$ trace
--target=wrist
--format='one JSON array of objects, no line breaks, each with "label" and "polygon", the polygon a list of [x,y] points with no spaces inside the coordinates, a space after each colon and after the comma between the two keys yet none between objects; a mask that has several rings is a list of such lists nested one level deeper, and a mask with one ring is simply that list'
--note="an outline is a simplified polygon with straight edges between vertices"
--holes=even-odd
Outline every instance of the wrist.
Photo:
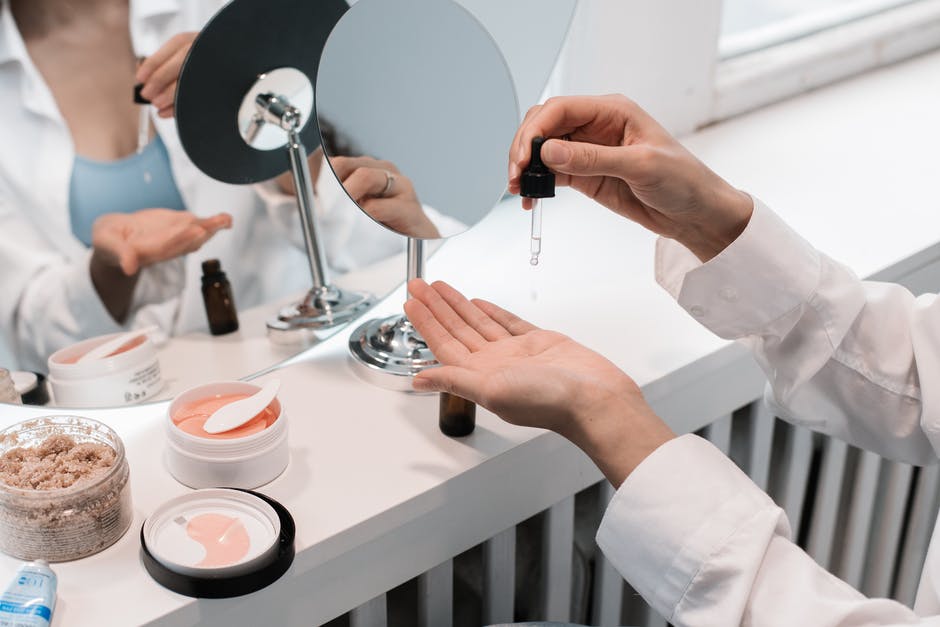
[{"label": "wrist", "polygon": [[622,394],[594,396],[598,401],[578,411],[562,434],[585,452],[599,468],[612,485],[618,488],[634,469],[661,445],[675,437],[671,429],[658,417],[636,390]]},{"label": "wrist", "polygon": [[123,324],[128,315],[134,290],[138,281],[139,273],[129,276],[119,266],[112,263],[107,256],[94,248],[89,263],[89,272],[92,283],[102,303],[117,323]]},{"label": "wrist", "polygon": [[696,217],[676,239],[693,253],[704,263],[720,253],[738,238],[747,226],[753,213],[754,203],[750,195],[721,181],[721,185],[712,187],[713,191],[706,194],[702,206],[696,213]]}]

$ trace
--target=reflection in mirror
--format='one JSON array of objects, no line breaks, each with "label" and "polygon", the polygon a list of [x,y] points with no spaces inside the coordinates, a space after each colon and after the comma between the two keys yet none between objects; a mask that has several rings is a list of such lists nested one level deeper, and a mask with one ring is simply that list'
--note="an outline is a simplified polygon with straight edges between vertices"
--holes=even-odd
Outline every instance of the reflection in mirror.
[{"label": "reflection in mirror", "polygon": [[258,111],[257,98],[265,94],[272,94],[283,99],[300,112],[298,128],[303,129],[306,125],[313,110],[313,87],[306,75],[294,68],[278,68],[260,75],[257,81],[246,94],[238,111],[238,130],[246,143],[257,150],[271,150],[284,147],[288,141],[283,129],[267,123],[264,118]]},{"label": "reflection in mirror", "polygon": [[[501,198],[506,186],[505,158],[519,119],[513,81],[499,49],[487,31],[469,12],[449,0],[358,0],[336,25],[324,49],[318,74],[316,108],[321,128],[332,129],[346,140],[343,146],[322,141],[331,167],[349,195],[367,215],[389,229],[409,238],[408,277],[422,276],[424,240],[442,238],[462,232],[479,222]],[[433,354],[403,315],[363,323],[350,336],[349,345],[357,372],[372,383],[395,389],[410,390],[410,377],[422,369],[436,365]]]},{"label": "reflection in mirror", "polygon": [[[129,35],[142,29],[142,20],[123,6],[123,19],[75,20],[84,25],[95,24],[95,33],[75,33],[54,11],[74,8],[57,0],[0,1],[0,27],[18,62],[0,66],[0,74],[22,72],[25,93],[52,96],[30,100],[0,97],[0,119],[13,140],[0,153],[1,227],[0,256],[6,265],[0,276],[0,367],[41,374],[15,374],[11,379],[27,401],[41,402],[47,374],[69,380],[60,406],[119,405],[165,399],[207,380],[246,378],[266,371],[296,354],[298,347],[273,345],[266,336],[265,322],[274,310],[297,302],[309,286],[309,270],[289,184],[275,176],[288,170],[282,133],[272,127],[257,136],[254,150],[246,144],[237,118],[246,90],[256,80],[281,68],[300,68],[307,82],[314,82],[323,42],[347,6],[346,1],[234,0],[214,15],[209,2],[169,8],[140,42]],[[402,281],[404,239],[373,222],[350,201],[318,150],[316,125],[304,123],[314,189],[324,216],[324,250],[335,283],[346,289],[363,289],[382,297]],[[413,200],[402,217],[384,217],[397,230],[414,229],[422,237],[446,236],[470,225],[478,218],[448,215],[449,204],[410,182],[416,176],[397,162],[380,167],[382,190],[394,176],[388,193]],[[172,234],[193,227],[203,244],[163,257],[137,258],[137,272],[127,275],[108,240],[131,226],[140,234]],[[240,328],[227,335],[211,336],[202,295],[202,262],[217,258],[230,284]],[[200,71],[180,74],[177,95],[156,93],[150,80],[133,75],[137,58],[150,58],[164,46],[172,47],[176,64]],[[88,351],[128,330],[157,325],[145,339],[133,339],[102,363],[79,363],[76,349]],[[505,31],[516,8],[498,0],[463,0],[489,8],[477,14],[487,26]],[[95,368],[109,367],[121,359],[120,378],[130,380],[143,370],[142,389],[124,389],[121,384],[87,385],[84,376],[103,383]],[[153,105],[137,106],[131,98],[132,87],[140,80]],[[329,145],[355,144],[356,138],[322,129]],[[459,199],[465,186],[458,164],[451,174],[453,196]],[[307,102],[309,91],[278,87],[293,102]],[[118,165],[134,171],[134,180],[115,182],[111,177]],[[337,154],[396,159],[369,146],[362,154],[341,150]],[[111,3],[84,3],[74,10],[93,18],[97,5],[113,8]],[[87,57],[107,61],[82,63],[82,74],[62,70]],[[231,81],[230,68],[252,70],[248,79]],[[197,59],[185,54],[193,42],[209,52]],[[434,12],[416,22],[434,29]],[[542,71],[541,66],[525,76],[537,83]],[[160,244],[149,236],[133,245]],[[104,106],[111,114],[88,116]],[[197,171],[232,184],[223,186]],[[199,162],[195,153],[218,162]],[[161,378],[152,377],[157,363]]]},{"label": "reflection in mirror", "polygon": [[525,112],[541,99],[557,62],[577,5],[577,0],[470,0],[458,0],[460,4],[472,13],[491,34],[505,57],[515,83],[521,112]]},{"label": "reflection in mirror", "polygon": [[455,3],[430,0],[404,0],[391,3],[374,0],[358,0],[334,28],[323,51],[317,82],[316,109],[319,123],[345,139],[342,145],[323,144],[332,168],[348,194],[370,217],[397,233],[413,238],[434,239],[455,235],[479,222],[504,193],[506,152],[519,119],[512,80],[503,57],[487,31],[471,14]]}]

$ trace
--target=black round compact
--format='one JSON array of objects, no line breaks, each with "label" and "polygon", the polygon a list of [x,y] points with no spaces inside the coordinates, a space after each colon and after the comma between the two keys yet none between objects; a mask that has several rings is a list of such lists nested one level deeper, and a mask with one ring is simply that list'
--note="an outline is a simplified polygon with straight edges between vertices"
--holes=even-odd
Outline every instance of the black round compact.
[{"label": "black round compact", "polygon": [[145,568],[154,580],[166,588],[183,595],[199,598],[228,598],[252,593],[272,584],[290,568],[294,558],[295,523],[288,510],[274,499],[249,490],[221,488],[194,491],[164,503],[146,520],[141,530],[141,559]]}]

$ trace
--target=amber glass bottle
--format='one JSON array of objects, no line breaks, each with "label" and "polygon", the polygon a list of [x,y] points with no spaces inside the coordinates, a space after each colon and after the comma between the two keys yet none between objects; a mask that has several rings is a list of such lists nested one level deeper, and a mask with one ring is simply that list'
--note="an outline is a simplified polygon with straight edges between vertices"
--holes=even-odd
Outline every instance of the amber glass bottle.
[{"label": "amber glass bottle", "polygon": [[238,330],[239,325],[230,283],[221,268],[219,260],[210,258],[202,263],[202,292],[210,330],[213,335],[222,335]]},{"label": "amber glass bottle", "polygon": [[468,435],[474,431],[475,425],[475,403],[452,394],[440,393],[440,407],[439,424],[441,432],[452,437],[460,437]]}]

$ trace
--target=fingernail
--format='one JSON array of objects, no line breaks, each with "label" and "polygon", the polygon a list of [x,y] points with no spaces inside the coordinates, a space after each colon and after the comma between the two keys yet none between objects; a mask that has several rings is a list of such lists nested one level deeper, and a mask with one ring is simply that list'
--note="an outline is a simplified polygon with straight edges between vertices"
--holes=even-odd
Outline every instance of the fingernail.
[{"label": "fingernail", "polygon": [[413,380],[413,389],[420,391],[428,391],[432,389],[431,382],[423,378],[419,377],[415,377]]},{"label": "fingernail", "polygon": [[520,175],[520,170],[517,164],[514,162],[509,165],[509,179],[512,180],[516,178]]},{"label": "fingernail", "polygon": [[571,157],[571,150],[563,141],[553,140],[543,144],[541,151],[541,155],[543,162],[547,165],[561,165],[567,163]]}]

